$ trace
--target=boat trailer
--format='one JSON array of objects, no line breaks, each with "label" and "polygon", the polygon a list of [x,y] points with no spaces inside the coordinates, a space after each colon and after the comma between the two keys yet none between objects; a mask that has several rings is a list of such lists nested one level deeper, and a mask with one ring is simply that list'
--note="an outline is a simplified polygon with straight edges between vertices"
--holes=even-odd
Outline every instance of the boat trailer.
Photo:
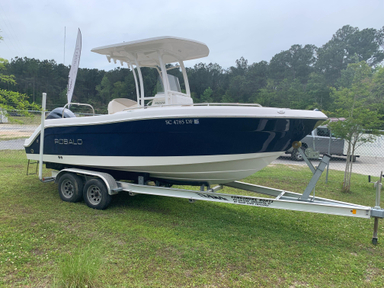
[{"label": "boat trailer", "polygon": [[[238,181],[234,181],[229,183],[211,188],[204,185],[200,187],[200,191],[176,188],[158,186],[153,182],[146,182],[144,176],[139,176],[137,183],[117,181],[108,173],[74,168],[69,168],[58,171],[52,171],[52,177],[42,178],[42,182],[54,181],[58,183],[59,194],[62,200],[69,202],[76,202],[83,199],[89,207],[96,209],[106,209],[110,203],[112,196],[121,192],[128,192],[130,196],[142,194],[188,199],[191,204],[197,200],[270,208],[326,214],[361,218],[375,218],[372,242],[375,246],[378,242],[378,218],[384,218],[384,210],[380,206],[381,179],[375,183],[376,191],[376,207],[365,206],[318,197],[311,195],[319,178],[331,159],[329,155],[324,155],[317,168],[310,166],[314,173],[308,185],[302,194]],[[266,195],[273,198],[217,193],[225,187],[229,187],[245,191]],[[304,154],[301,148],[300,153]]]},{"label": "boat trailer", "polygon": [[[331,158],[329,155],[324,155],[320,160],[319,165],[315,168],[306,156],[300,142],[294,142],[293,147],[298,150],[311,170],[313,175],[307,186],[302,194],[289,191],[236,181],[217,186],[212,188],[206,185],[202,185],[199,191],[167,187],[162,187],[159,183],[152,185],[142,176],[138,176],[137,183],[117,181],[108,173],[74,168],[68,168],[58,171],[52,171],[52,177],[42,178],[43,156],[43,140],[40,143],[40,158],[38,162],[40,181],[45,182],[54,181],[58,183],[59,194],[62,200],[69,202],[77,202],[83,199],[89,207],[96,209],[106,209],[110,203],[112,196],[121,192],[127,192],[132,196],[139,194],[174,197],[187,199],[192,203],[197,200],[270,208],[317,213],[362,218],[374,218],[374,229],[372,242],[375,246],[378,242],[378,218],[384,218],[384,210],[380,206],[380,197],[383,172],[381,172],[379,180],[375,182],[376,192],[376,205],[371,207],[328,199],[315,196],[315,187],[321,175],[327,166]],[[225,186],[241,190],[270,196],[271,198],[217,193]],[[41,118],[41,138],[44,139],[44,115],[46,94],[43,92],[43,112]],[[28,161],[27,175],[29,167]]]}]

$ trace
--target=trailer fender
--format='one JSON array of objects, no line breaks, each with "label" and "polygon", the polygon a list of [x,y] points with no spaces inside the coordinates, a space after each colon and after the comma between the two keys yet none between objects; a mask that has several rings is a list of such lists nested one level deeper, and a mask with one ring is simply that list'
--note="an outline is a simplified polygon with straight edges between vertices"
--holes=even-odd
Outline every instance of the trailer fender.
[{"label": "trailer fender", "polygon": [[117,194],[122,190],[118,186],[116,181],[110,174],[102,172],[93,171],[75,168],[66,168],[62,170],[61,170],[56,174],[55,178],[55,182],[59,181],[61,175],[65,173],[74,173],[85,177],[86,178],[98,178],[102,180],[105,184],[109,195],[113,195]]}]

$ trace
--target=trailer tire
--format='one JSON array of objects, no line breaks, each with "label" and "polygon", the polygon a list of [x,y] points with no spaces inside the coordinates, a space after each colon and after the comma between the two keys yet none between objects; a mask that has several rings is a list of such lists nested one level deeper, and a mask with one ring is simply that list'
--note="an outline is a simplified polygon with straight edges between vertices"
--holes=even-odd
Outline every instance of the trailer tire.
[{"label": "trailer tire", "polygon": [[86,182],[86,183],[83,190],[83,196],[84,200],[88,207],[95,209],[102,210],[106,209],[109,205],[111,201],[111,195],[109,195],[106,187],[103,181],[99,179],[91,179]]},{"label": "trailer tire", "polygon": [[352,160],[349,162],[356,162],[357,158],[355,155],[354,156],[350,156],[350,160]]},{"label": "trailer tire", "polygon": [[64,201],[69,202],[78,202],[82,200],[83,196],[83,185],[84,187],[83,181],[80,177],[73,173],[65,173],[59,178],[58,185],[58,190],[60,198]]}]

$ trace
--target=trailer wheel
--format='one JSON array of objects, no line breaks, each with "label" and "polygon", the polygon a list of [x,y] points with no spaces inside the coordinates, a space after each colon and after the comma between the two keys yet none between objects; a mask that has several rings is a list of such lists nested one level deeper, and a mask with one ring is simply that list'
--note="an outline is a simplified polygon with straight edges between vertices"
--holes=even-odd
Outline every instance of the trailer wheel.
[{"label": "trailer wheel", "polygon": [[350,160],[352,160],[349,162],[356,162],[357,158],[354,154],[353,158],[352,156],[350,156]]},{"label": "trailer wheel", "polygon": [[71,173],[64,173],[60,178],[58,184],[58,190],[60,197],[63,201],[70,202],[80,202],[83,196],[83,185],[84,187],[83,181],[80,177],[75,174]]},{"label": "trailer wheel", "polygon": [[86,182],[83,192],[83,196],[84,200],[89,207],[92,208],[100,210],[106,209],[109,205],[111,201],[111,195],[109,195],[106,187],[103,181],[99,179],[90,179],[90,180]]}]

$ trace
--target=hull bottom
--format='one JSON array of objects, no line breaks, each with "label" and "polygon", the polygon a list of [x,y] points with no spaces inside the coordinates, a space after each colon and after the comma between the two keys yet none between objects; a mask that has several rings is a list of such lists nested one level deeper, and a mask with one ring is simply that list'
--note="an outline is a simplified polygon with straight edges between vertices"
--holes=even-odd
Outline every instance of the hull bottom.
[{"label": "hull bottom", "polygon": [[[124,179],[124,172],[127,172],[126,178],[130,180],[129,174],[135,173],[148,175],[148,179],[160,179],[170,183],[192,183],[223,184],[242,179],[257,172],[266,166],[285,152],[268,152],[260,153],[206,156],[161,157],[119,157],[87,156],[64,156],[60,158],[56,155],[44,155],[43,162],[51,164],[47,167],[58,167],[55,169],[61,169],[71,167],[82,167],[85,169],[112,171],[120,172],[118,178]],[[27,154],[27,158],[31,160],[39,160],[39,154]]]}]

